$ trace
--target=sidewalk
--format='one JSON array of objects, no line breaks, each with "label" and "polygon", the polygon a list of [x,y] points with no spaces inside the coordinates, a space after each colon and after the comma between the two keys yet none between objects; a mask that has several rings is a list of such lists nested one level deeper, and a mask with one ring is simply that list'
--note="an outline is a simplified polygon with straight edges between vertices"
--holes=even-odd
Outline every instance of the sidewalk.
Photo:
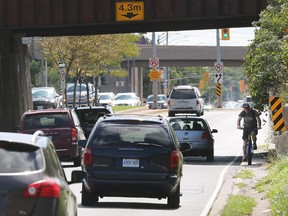
[{"label": "sidewalk", "polygon": [[[254,198],[257,203],[253,210],[252,216],[272,216],[271,212],[269,208],[269,200],[267,200],[264,193],[259,193],[256,189],[255,191],[255,186],[257,183],[259,181],[268,174],[268,170],[267,170],[265,158],[269,154],[261,149],[254,151],[252,165],[247,165],[247,162],[242,162],[239,167],[232,167],[227,171],[225,180],[221,189],[210,211],[209,216],[220,216],[220,212],[224,207],[227,202],[228,197],[231,195],[241,195],[248,196]],[[235,178],[236,174],[243,169],[250,169],[255,175],[254,179],[249,179]],[[240,187],[236,185],[238,183],[244,183],[245,185],[244,187]],[[240,156],[237,160],[241,160]]]}]

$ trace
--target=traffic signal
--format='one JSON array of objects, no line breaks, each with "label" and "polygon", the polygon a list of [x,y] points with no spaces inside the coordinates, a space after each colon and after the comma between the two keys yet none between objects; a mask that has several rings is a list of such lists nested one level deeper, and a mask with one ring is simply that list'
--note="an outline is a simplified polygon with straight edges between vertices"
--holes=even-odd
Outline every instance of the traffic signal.
[{"label": "traffic signal", "polygon": [[221,40],[230,40],[230,29],[228,28],[222,28],[221,31]]}]

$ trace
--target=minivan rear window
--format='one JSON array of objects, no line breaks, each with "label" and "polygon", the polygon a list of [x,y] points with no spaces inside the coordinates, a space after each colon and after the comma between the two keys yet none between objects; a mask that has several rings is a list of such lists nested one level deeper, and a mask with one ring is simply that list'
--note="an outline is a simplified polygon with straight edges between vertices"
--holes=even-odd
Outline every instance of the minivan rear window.
[{"label": "minivan rear window", "polygon": [[174,89],[171,94],[170,98],[175,99],[194,99],[196,98],[196,94],[194,90],[192,89]]},{"label": "minivan rear window", "polygon": [[95,146],[116,145],[136,145],[140,143],[144,144],[146,143],[148,147],[151,144],[155,144],[161,146],[169,146],[171,145],[168,132],[161,125],[157,124],[152,124],[144,123],[140,125],[138,121],[137,127],[134,123],[128,123],[114,122],[104,122],[100,125],[97,128],[92,139],[91,140],[91,144]]},{"label": "minivan rear window", "polygon": [[34,171],[42,169],[44,164],[43,159],[40,148],[39,148],[35,146],[26,145],[19,143],[13,143],[11,146],[11,143],[0,141],[0,174],[27,172],[28,171]]}]

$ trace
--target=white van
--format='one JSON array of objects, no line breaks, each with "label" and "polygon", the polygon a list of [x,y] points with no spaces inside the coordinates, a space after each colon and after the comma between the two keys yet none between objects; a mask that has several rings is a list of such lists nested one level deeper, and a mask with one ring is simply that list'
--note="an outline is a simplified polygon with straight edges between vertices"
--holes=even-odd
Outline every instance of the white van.
[{"label": "white van", "polygon": [[197,87],[193,87],[188,85],[180,85],[182,86],[177,86],[172,89],[169,96],[168,101],[168,116],[172,117],[173,116],[178,113],[188,113],[195,114],[198,116],[204,115],[204,99],[202,99],[206,96],[201,96],[199,89]]}]

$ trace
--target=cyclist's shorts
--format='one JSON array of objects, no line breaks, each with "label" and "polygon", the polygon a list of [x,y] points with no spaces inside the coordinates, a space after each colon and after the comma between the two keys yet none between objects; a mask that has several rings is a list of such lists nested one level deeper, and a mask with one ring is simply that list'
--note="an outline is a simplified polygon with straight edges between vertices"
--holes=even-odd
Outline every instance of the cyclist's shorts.
[{"label": "cyclist's shorts", "polygon": [[247,140],[248,138],[248,136],[253,130],[257,136],[258,132],[257,128],[254,129],[244,129],[243,132],[242,138],[243,140]]}]

